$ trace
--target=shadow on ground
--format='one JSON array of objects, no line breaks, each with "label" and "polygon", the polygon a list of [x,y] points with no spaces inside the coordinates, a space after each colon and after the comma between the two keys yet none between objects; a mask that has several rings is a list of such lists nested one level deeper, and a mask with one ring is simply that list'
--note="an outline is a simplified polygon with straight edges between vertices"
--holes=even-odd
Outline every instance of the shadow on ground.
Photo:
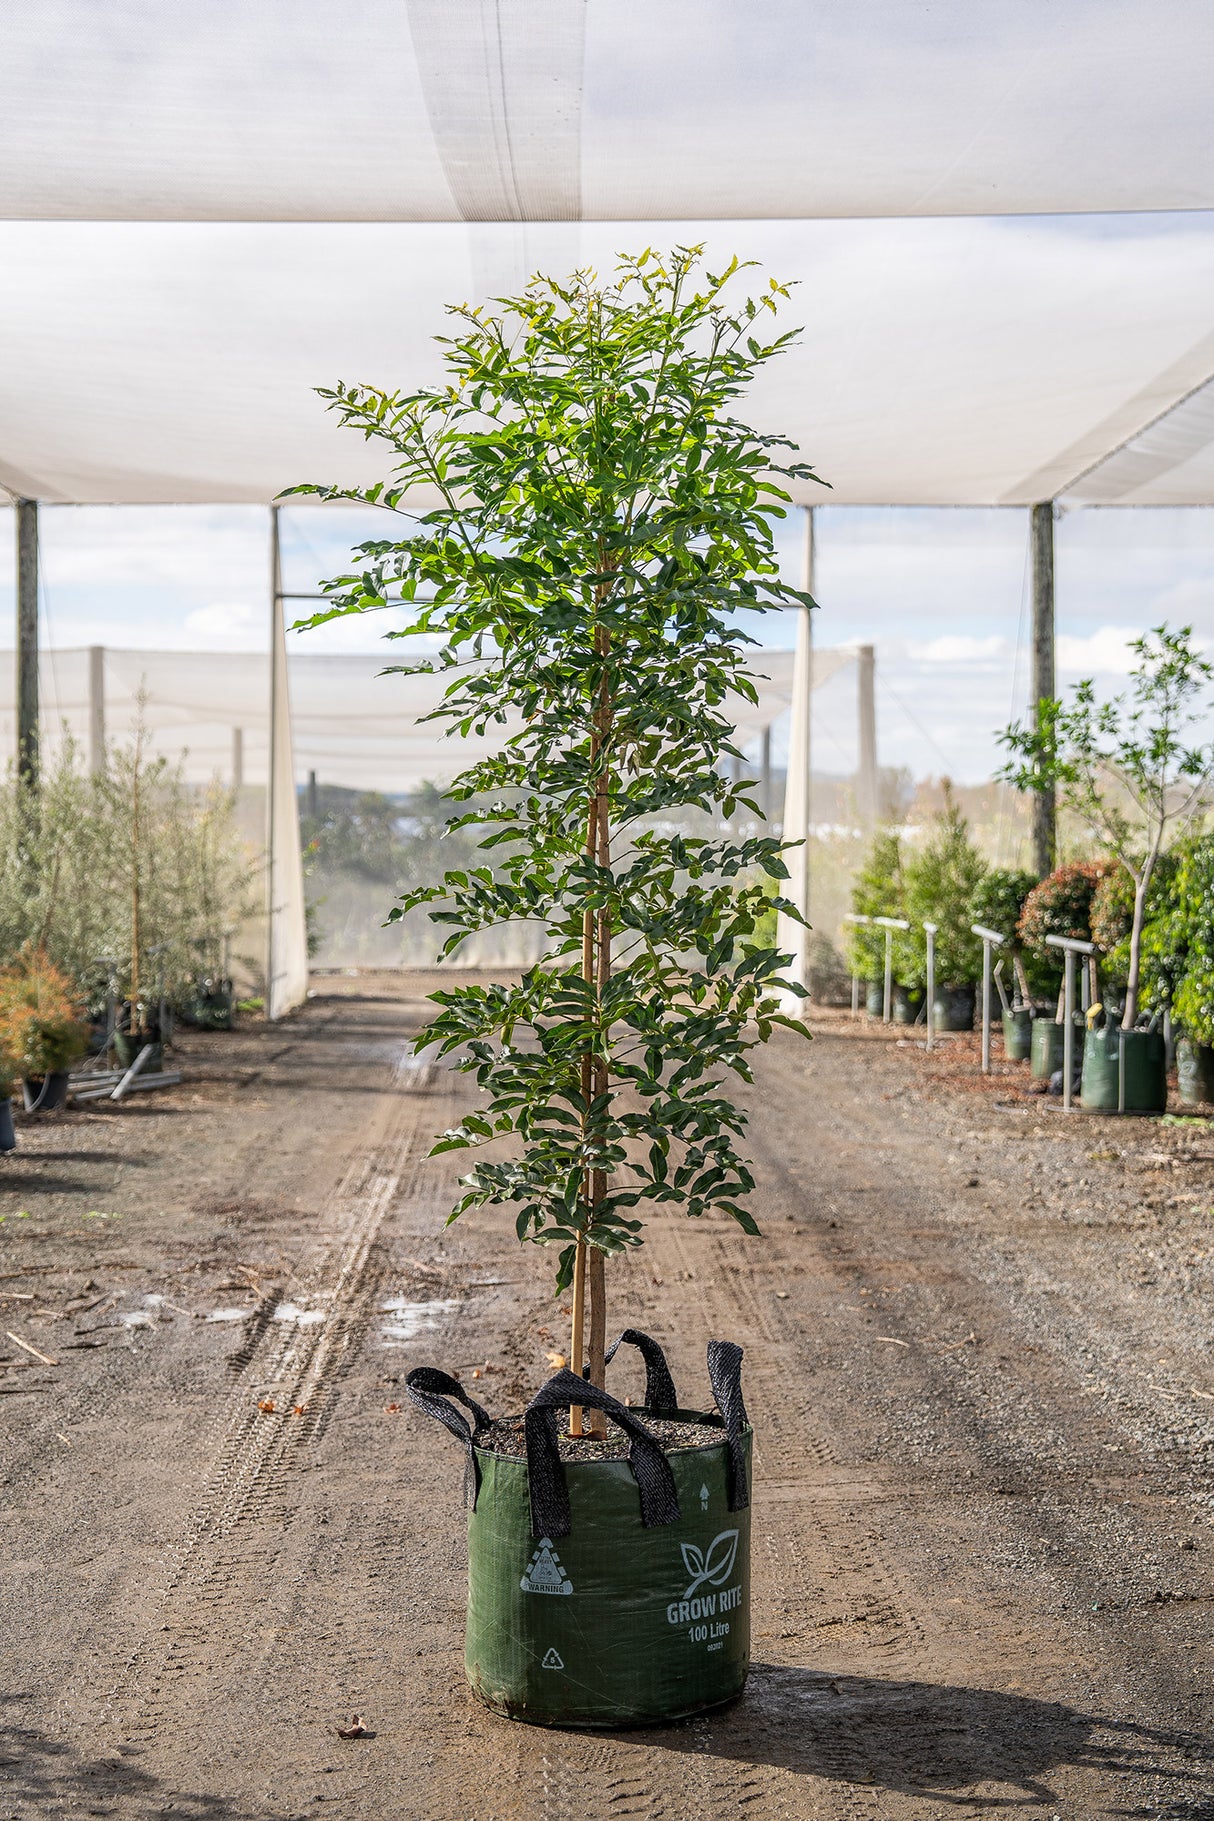
[{"label": "shadow on ground", "polygon": [[[1123,1779],[1118,1815],[1214,1817],[1209,1767],[1214,1761],[1214,1740],[1086,1714],[1060,1704],[993,1690],[828,1675],[800,1669],[755,1663],[744,1699],[726,1712],[685,1728],[634,1736],[660,1749],[782,1768],[816,1778],[874,1786],[909,1796],[973,1805],[977,1788],[982,1806],[995,1809],[1056,1800],[1048,1778],[1059,1770],[1084,1769]],[[1171,1783],[1179,1800],[1160,1809],[1160,1782]],[[1142,1779],[1142,1807],[1134,1793],[1134,1780]]]},{"label": "shadow on ground", "polygon": [[[135,1754],[91,1757],[26,1725],[0,1725],[0,1813],[6,1815],[61,1815],[68,1812],[128,1817],[132,1821],[159,1821],[168,1814],[181,1821],[276,1821],[274,1812],[261,1805],[254,1809],[223,1796],[179,1791],[140,1768]],[[31,1698],[12,1694],[1,1698],[7,1705]],[[277,1819],[285,1821],[286,1810]]]}]

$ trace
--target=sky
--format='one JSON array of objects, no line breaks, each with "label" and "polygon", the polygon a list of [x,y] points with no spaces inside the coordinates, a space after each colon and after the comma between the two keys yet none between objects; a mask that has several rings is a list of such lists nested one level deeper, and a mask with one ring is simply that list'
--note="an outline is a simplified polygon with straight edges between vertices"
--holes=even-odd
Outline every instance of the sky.
[{"label": "sky", "polygon": [[[1022,711],[1028,694],[1029,571],[1026,510],[827,507],[816,513],[815,640],[820,646],[875,644],[879,762],[907,767],[915,777],[948,775],[966,784],[988,778],[999,761],[997,733]],[[268,646],[269,540],[267,511],[258,507],[42,507],[43,644],[55,649],[97,644],[131,648],[264,652]],[[1214,651],[1214,509],[1080,509],[1062,515],[1055,530],[1059,684],[1063,688],[1090,674],[1104,694],[1124,686],[1129,638],[1157,623],[1186,624]],[[302,506],[281,510],[284,587],[304,595],[347,565],[352,541],[384,531],[384,515]],[[815,769],[844,775],[855,766],[855,669],[849,665],[815,699]],[[372,615],[289,637],[300,651],[373,651],[380,645],[383,622]],[[0,651],[10,647],[14,599],[13,512],[0,508]],[[778,531],[782,568],[791,581],[801,580],[802,516],[796,511]],[[793,643],[793,616],[770,616],[754,629],[772,647]],[[311,612],[309,601],[290,604],[289,619]]]}]

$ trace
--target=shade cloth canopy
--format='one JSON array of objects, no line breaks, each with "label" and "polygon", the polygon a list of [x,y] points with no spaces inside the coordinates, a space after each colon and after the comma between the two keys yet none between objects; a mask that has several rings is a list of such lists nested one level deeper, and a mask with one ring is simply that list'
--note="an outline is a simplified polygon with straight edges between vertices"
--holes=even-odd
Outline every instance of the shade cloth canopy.
[{"label": "shade cloth canopy", "polygon": [[914,0],[746,0],[345,0],[207,0],[29,0],[6,9],[0,75],[0,215],[39,218],[394,221],[845,217],[1204,208],[1214,206],[1214,140],[1207,129],[1214,9],[1202,0]]},{"label": "shade cloth canopy", "polygon": [[[722,261],[736,251],[783,279],[799,282],[784,317],[807,326],[801,343],[763,373],[744,407],[752,423],[791,435],[834,490],[805,485],[800,503],[1010,504],[1061,496],[1089,503],[1182,505],[1214,502],[1214,332],[1214,215],[1164,217],[667,224],[660,242],[703,239]],[[0,343],[16,353],[0,365],[0,484],[42,500],[147,503],[268,500],[298,480],[369,480],[384,475],[387,451],[340,429],[312,389],[339,379],[411,388],[439,377],[433,335],[445,329],[444,303],[517,288],[535,266],[565,272],[583,261],[607,270],[616,251],[657,240],[652,223],[540,226],[84,223],[0,223]]]},{"label": "shade cloth canopy", "polygon": [[443,303],[517,289],[534,269],[608,268],[615,251],[704,239],[714,260],[738,252],[799,286],[786,319],[807,325],[802,345],[763,376],[747,408],[758,427],[788,433],[834,489],[802,487],[799,503],[1016,504],[1056,497],[1092,504],[1197,504],[1214,500],[1214,144],[1207,122],[1214,11],[1206,0],[857,0],[834,6],[792,0],[380,0],[187,3],[183,0],[29,0],[6,13],[0,73],[0,342],[0,486],[45,500],[129,503],[268,501],[293,481],[378,479],[384,457],[341,435],[311,391],[339,379],[410,388],[434,379]]}]

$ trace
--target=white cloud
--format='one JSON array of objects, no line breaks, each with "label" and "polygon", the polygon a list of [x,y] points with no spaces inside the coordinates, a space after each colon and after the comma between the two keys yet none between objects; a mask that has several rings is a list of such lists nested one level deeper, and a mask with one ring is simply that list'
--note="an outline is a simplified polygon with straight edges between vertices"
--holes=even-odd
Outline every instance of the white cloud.
[{"label": "white cloud", "polygon": [[1086,636],[1059,635],[1056,651],[1058,670],[1077,676],[1113,675],[1122,676],[1127,675],[1134,660],[1129,641],[1141,635],[1141,628],[1105,626]]},{"label": "white cloud", "polygon": [[210,641],[234,641],[242,647],[248,642],[249,634],[255,630],[260,634],[262,630],[259,622],[263,616],[257,614],[252,606],[244,602],[221,602],[211,603],[188,612],[184,619],[185,629]]},{"label": "white cloud", "polygon": [[956,664],[988,662],[1003,658],[1009,650],[1009,641],[998,635],[979,637],[960,635],[944,635],[920,644],[911,644],[908,649],[911,656],[921,662],[931,664]]}]

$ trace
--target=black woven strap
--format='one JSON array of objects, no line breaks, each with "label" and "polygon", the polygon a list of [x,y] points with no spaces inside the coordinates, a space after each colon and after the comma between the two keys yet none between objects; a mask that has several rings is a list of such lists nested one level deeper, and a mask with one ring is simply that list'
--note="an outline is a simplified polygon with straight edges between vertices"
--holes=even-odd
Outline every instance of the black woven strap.
[{"label": "black woven strap", "polygon": [[649,1528],[675,1523],[681,1515],[673,1474],[665,1454],[634,1414],[608,1393],[564,1369],[544,1385],[527,1408],[524,1419],[532,1529],[534,1537],[567,1537],[571,1526],[570,1502],[564,1467],[559,1456],[558,1411],[573,1405],[600,1410],[628,1435],[631,1443],[629,1463],[639,1491],[642,1526]]},{"label": "black woven strap", "polygon": [[[474,1444],[484,1429],[490,1426],[493,1420],[481,1405],[470,1397],[458,1380],[437,1369],[418,1366],[406,1377],[406,1392],[411,1402],[446,1428],[461,1442],[467,1454],[470,1508],[475,1510],[480,1486],[480,1470]],[[472,1425],[448,1402],[453,1397],[472,1414]]]},{"label": "black woven strap", "polygon": [[745,1509],[750,1503],[743,1432],[748,1421],[741,1388],[742,1348],[731,1342],[709,1341],[707,1349],[707,1363],[709,1376],[717,1406],[724,1421],[728,1444],[728,1508],[732,1511]]},{"label": "black woven strap", "polygon": [[678,1398],[663,1349],[653,1338],[639,1331],[630,1328],[624,1330],[606,1353],[605,1364],[610,1364],[622,1343],[634,1346],[642,1353],[646,1368],[645,1405],[652,1415],[673,1415],[678,1409]]}]

